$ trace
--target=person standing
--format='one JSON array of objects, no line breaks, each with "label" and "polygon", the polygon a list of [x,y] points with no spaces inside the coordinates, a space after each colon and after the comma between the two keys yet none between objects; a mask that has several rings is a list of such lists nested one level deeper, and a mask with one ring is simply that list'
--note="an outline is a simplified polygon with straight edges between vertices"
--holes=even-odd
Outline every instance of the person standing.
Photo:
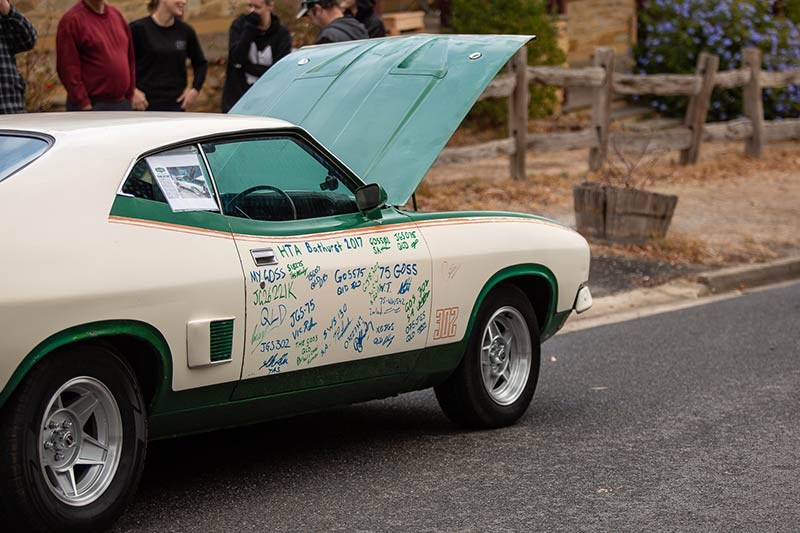
[{"label": "person standing", "polygon": [[322,30],[314,44],[323,44],[364,39],[368,39],[369,35],[363,24],[352,17],[345,17],[341,7],[337,0],[304,0],[301,4],[301,8],[297,16],[298,19],[308,15],[310,21]]},{"label": "person standing", "polygon": [[[134,95],[133,104],[135,110],[168,111],[185,111],[191,107],[199,94],[205,80],[207,71],[207,62],[194,29],[182,20],[187,0],[150,0],[147,7],[152,15],[136,20],[130,24],[135,57],[137,87]],[[193,72],[193,79],[191,87],[187,87],[187,75],[186,62],[187,58],[191,61]]]},{"label": "person standing", "polygon": [[378,38],[386,36],[386,31],[382,19],[375,12],[375,0],[341,0],[341,6],[344,10],[345,14],[353,16],[365,26],[370,38]]},{"label": "person standing", "polygon": [[274,5],[273,0],[248,0],[248,14],[237,17],[231,25],[229,32],[229,51],[222,100],[222,111],[227,113],[243,95],[271,66],[290,53],[292,45],[290,33],[273,11]]},{"label": "person standing", "polygon": [[126,20],[117,9],[107,4],[105,0],[80,0],[62,16],[58,24],[56,38],[57,70],[59,77],[67,92],[67,110],[131,110],[135,86],[135,68],[134,53],[130,30]]},{"label": "person standing", "polygon": [[32,49],[36,42],[37,34],[32,24],[18,11],[11,4],[9,0],[0,0],[0,114],[24,113],[25,109],[25,81],[17,68],[15,55]]}]

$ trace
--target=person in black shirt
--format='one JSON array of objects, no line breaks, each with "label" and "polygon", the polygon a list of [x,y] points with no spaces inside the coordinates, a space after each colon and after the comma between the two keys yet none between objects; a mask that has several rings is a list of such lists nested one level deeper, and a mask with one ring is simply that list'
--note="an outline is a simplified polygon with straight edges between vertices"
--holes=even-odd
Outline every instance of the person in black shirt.
[{"label": "person in black shirt", "polygon": [[[137,86],[133,101],[134,108],[138,110],[169,111],[184,111],[190,108],[199,94],[206,77],[207,63],[194,29],[180,19],[184,13],[186,0],[150,0],[148,5],[151,15],[135,21],[130,24],[136,64],[136,80]],[[191,60],[194,75],[191,87],[187,87],[186,57]]]},{"label": "person in black shirt", "polygon": [[382,19],[375,12],[375,0],[341,0],[341,7],[344,9],[345,15],[349,15],[354,17],[365,26],[370,38],[378,38],[386,36],[386,31]]},{"label": "person in black shirt", "polygon": [[248,0],[249,14],[241,15],[233,21],[229,33],[229,52],[222,98],[222,111],[227,113],[244,94],[272,65],[291,52],[291,37],[287,28],[282,25],[277,15],[272,12],[274,6],[272,0]]},{"label": "person in black shirt", "polygon": [[322,29],[314,44],[321,44],[357,40],[370,38],[363,24],[352,17],[345,17],[343,12],[337,0],[304,0],[301,4],[301,9],[297,15],[297,19],[307,16],[312,23]]}]

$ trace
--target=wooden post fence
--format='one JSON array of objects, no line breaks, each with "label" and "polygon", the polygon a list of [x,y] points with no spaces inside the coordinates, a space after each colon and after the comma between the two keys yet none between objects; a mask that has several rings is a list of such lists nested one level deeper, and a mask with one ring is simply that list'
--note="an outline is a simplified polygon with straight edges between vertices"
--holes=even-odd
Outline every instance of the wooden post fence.
[{"label": "wooden post fence", "polygon": [[743,98],[744,115],[749,119],[752,126],[752,134],[746,141],[745,152],[747,156],[757,158],[761,156],[764,136],[764,119],[761,76],[761,51],[756,48],[745,48],[743,56],[744,67],[750,69],[751,75],[749,81],[744,87]]},{"label": "wooden post fence", "polygon": [[599,170],[607,159],[613,86],[614,59],[614,48],[599,48],[595,50],[594,66],[604,70],[605,76],[603,85],[593,88],[592,119],[592,129],[597,134],[598,144],[590,149],[589,160],[589,170]]},{"label": "wooden post fence", "polygon": [[[549,151],[589,149],[589,165],[592,170],[599,170],[606,161],[609,142],[614,142],[623,149],[680,150],[682,164],[697,163],[702,143],[744,141],[746,155],[759,158],[765,142],[800,138],[800,119],[764,120],[762,89],[800,85],[800,69],[770,72],[761,72],[761,51],[754,48],[744,49],[742,68],[718,72],[719,58],[710,54],[700,54],[695,74],[663,74],[641,75],[614,72],[614,51],[610,48],[597,48],[593,66],[577,68],[527,66],[527,52],[523,49],[510,61],[509,72],[497,76],[479,98],[509,98],[509,137],[471,146],[444,149],[436,163],[467,162],[486,157],[510,156],[511,175],[515,180],[526,177],[525,158],[526,150]],[[529,89],[530,82],[563,87],[583,86],[593,88],[592,126],[578,131],[527,133]],[[690,98],[687,113],[682,123],[665,128],[657,122],[638,122],[635,131],[610,131],[611,102],[614,95],[684,96]],[[706,123],[711,96],[714,89],[725,90],[744,87],[744,117],[724,122]]]},{"label": "wooden post fence", "polygon": [[696,73],[702,80],[700,89],[698,93],[690,97],[684,124],[690,131],[691,138],[689,147],[681,151],[681,165],[695,164],[698,160],[711,97],[714,87],[719,64],[719,56],[704,52],[699,55],[696,69]]},{"label": "wooden post fence", "polygon": [[511,179],[522,180],[526,179],[526,160],[529,110],[529,89],[527,59],[527,48],[523,46],[515,55],[510,63],[512,75],[515,79],[514,89],[508,100],[509,104],[509,131],[514,143],[514,150],[511,156]]}]

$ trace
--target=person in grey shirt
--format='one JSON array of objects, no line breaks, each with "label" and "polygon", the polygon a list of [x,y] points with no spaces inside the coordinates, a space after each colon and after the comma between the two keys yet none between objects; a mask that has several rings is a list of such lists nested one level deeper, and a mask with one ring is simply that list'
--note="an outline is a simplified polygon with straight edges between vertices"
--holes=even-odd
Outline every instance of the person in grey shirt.
[{"label": "person in grey shirt", "polygon": [[337,0],[304,0],[301,4],[301,8],[297,16],[298,19],[308,15],[310,22],[322,29],[314,44],[322,44],[349,41],[369,38],[369,34],[363,24],[352,17],[345,17],[342,9]]},{"label": "person in grey shirt", "polygon": [[374,12],[376,0],[340,0],[340,5],[343,9],[346,16],[352,16],[364,25],[368,32],[370,38],[378,38],[386,36],[386,31],[382,19]]}]

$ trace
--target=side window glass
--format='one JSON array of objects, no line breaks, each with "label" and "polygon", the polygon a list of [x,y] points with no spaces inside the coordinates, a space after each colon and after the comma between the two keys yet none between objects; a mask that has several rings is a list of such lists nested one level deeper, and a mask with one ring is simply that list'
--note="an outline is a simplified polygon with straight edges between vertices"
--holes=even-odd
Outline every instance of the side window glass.
[{"label": "side window glass", "polygon": [[142,159],[135,165],[127,179],[123,185],[121,192],[125,194],[139,198],[158,201],[166,203],[166,199],[161,192],[156,183],[153,179],[146,161]]},{"label": "side window glass", "polygon": [[266,137],[253,139],[204,143],[202,146],[218,189],[223,213],[230,216],[266,221],[283,221],[330,216],[357,212],[353,183],[320,154],[300,140],[286,137]]},{"label": "side window glass", "polygon": [[136,163],[120,192],[139,198],[168,203],[173,211],[217,211],[218,208],[206,167],[196,146],[185,146],[149,156]]}]

